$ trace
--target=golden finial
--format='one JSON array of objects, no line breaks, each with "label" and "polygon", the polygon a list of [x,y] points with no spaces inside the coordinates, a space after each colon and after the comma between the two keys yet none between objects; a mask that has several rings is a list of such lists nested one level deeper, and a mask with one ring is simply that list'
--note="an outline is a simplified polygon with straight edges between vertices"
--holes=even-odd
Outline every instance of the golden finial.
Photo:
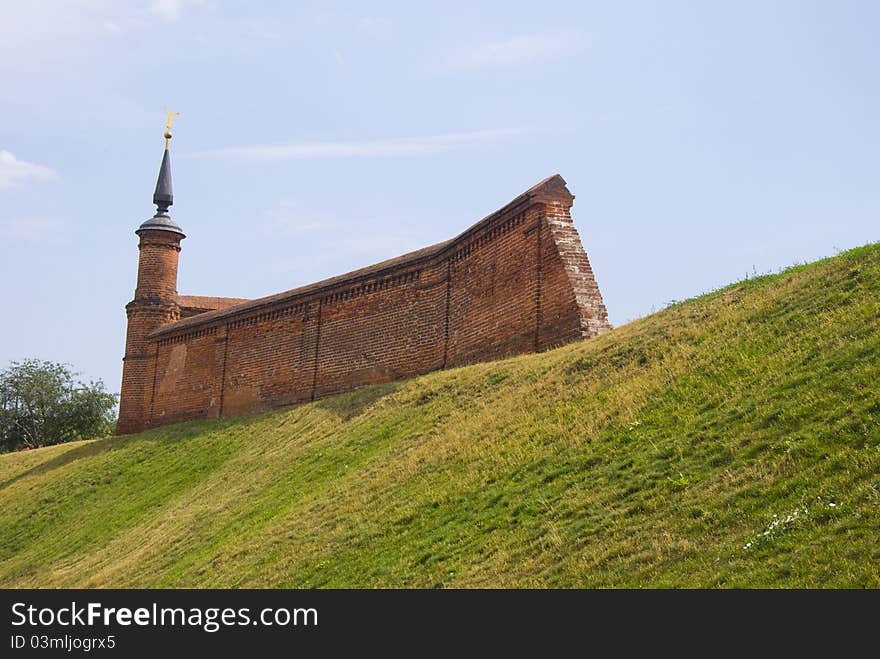
[{"label": "golden finial", "polygon": [[166,108],[164,111],[167,116],[166,128],[166,132],[164,133],[165,143],[165,149],[168,150],[169,146],[169,142],[172,136],[171,129],[174,118],[180,115],[180,113],[171,111]]}]

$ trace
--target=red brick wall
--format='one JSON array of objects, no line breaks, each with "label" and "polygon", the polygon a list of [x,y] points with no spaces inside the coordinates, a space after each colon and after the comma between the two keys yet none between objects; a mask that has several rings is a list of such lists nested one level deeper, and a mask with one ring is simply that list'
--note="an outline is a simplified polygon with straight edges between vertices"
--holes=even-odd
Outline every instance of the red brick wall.
[{"label": "red brick wall", "polygon": [[316,310],[304,303],[285,308],[274,317],[258,322],[250,318],[232,319],[224,345],[226,366],[221,366],[223,393],[223,416],[234,416],[267,409],[280,404],[310,401],[314,372],[314,357],[316,341]]},{"label": "red brick wall", "polygon": [[573,198],[558,175],[542,183],[449,242],[345,276],[261,300],[167,324],[148,336],[150,358],[143,377],[152,379],[139,428],[188,419],[237,416],[315,399],[368,384],[403,378],[433,370],[547,348],[606,331],[609,327],[602,299],[569,212]]},{"label": "red brick wall", "polygon": [[195,332],[196,336],[160,342],[156,347],[156,369],[151,387],[149,417],[157,425],[195,418],[218,418],[220,411],[221,393],[220,389],[224,347],[224,341],[219,337],[220,329],[215,327]]},{"label": "red brick wall", "polygon": [[578,314],[580,331],[581,336],[595,336],[610,329],[604,304],[586,252],[583,247],[570,215],[572,199],[550,200],[545,204],[549,247],[550,251],[548,258],[553,259],[552,273],[557,277],[555,284],[559,288],[551,298],[562,301],[564,290],[565,296],[574,295],[575,312]]},{"label": "red brick wall", "polygon": [[320,320],[316,361],[314,398],[322,397],[364,385],[406,377],[441,367],[444,336],[445,280],[440,280],[432,267],[418,267],[408,266],[392,274],[392,282],[383,277],[362,283],[365,291],[332,294],[321,299],[315,321]]},{"label": "red brick wall", "polygon": [[536,227],[541,214],[541,206],[515,209],[499,221],[490,225],[472,240],[466,241],[446,259],[450,268],[451,284],[449,303],[449,339],[447,365],[454,366],[534,350],[537,324],[538,250]]},{"label": "red brick wall", "polygon": [[156,344],[147,338],[151,331],[179,320],[176,284],[181,235],[167,231],[153,230],[140,230],[139,235],[139,261],[137,283],[134,299],[126,306],[128,321],[117,433],[135,432],[146,427],[150,414],[151,391],[156,365]]}]

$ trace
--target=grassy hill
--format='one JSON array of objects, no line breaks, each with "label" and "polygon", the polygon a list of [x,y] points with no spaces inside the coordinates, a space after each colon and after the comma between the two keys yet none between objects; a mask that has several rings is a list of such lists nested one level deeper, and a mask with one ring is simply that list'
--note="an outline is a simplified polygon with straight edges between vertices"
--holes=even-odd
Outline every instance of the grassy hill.
[{"label": "grassy hill", "polygon": [[0,456],[0,586],[284,587],[687,586],[880,586],[880,246],[872,245],[776,275],[759,277],[677,305],[599,337],[545,353],[440,372],[246,419],[186,423],[122,438],[83,442]]}]

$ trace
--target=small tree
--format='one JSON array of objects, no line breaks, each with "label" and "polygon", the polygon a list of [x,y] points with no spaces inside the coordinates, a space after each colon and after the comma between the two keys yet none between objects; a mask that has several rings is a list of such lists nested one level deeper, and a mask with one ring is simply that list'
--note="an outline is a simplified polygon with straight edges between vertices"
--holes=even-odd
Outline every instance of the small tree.
[{"label": "small tree", "polygon": [[84,384],[73,379],[79,374],[72,373],[67,365],[32,359],[11,363],[9,367],[0,373],[0,451],[9,451],[21,448],[32,448],[77,440],[106,436],[112,432],[117,395],[106,392],[102,381]]}]

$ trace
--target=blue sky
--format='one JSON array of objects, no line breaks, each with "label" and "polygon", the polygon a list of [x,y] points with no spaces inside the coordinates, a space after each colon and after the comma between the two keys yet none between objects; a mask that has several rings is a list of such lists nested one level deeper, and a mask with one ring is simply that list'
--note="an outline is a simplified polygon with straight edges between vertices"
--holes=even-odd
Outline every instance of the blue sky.
[{"label": "blue sky", "polygon": [[4,322],[0,326],[0,364],[30,356],[71,363],[88,378],[102,378],[112,391],[118,391],[125,330],[124,306],[133,295],[137,261],[135,228],[153,213],[151,196],[162,152],[163,108],[180,110],[172,146],[175,194],[172,215],[188,235],[181,254],[178,290],[185,294],[259,297],[346,271],[451,237],[541,179],[559,171],[576,197],[573,213],[615,326],[731,281],[880,239],[880,2],[721,2],[387,3],[62,0],[0,3],[0,264]]}]

